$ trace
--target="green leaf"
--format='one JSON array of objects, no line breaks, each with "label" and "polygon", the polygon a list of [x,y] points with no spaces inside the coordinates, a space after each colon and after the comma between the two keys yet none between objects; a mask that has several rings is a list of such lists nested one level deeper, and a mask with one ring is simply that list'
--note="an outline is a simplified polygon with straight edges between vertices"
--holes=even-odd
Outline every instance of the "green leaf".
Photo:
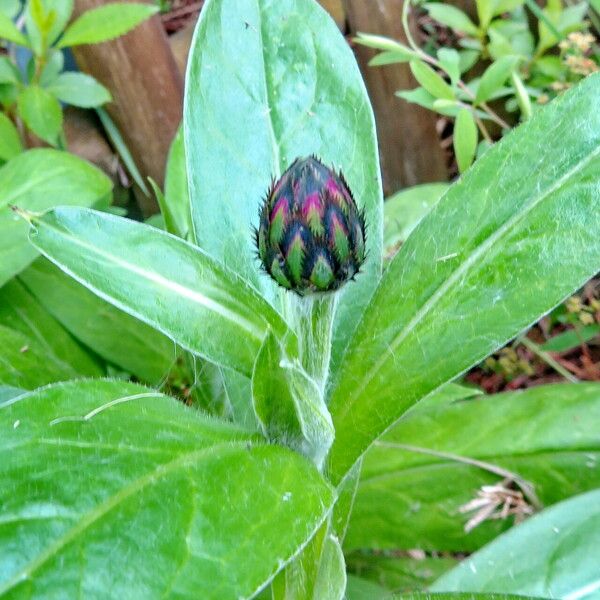
[{"label": "green leaf", "polygon": [[391,52],[405,55],[403,56],[408,60],[419,57],[415,52],[405,45],[400,43],[395,40],[382,36],[369,34],[358,32],[354,40],[357,44],[387,52]]},{"label": "green leaf", "polygon": [[497,592],[525,594],[546,597],[575,598],[583,600],[597,599],[600,586],[597,549],[600,536],[600,489],[572,498],[546,510],[502,536],[463,562],[432,585],[432,591],[448,591]]},{"label": "green leaf", "polygon": [[393,254],[400,243],[404,242],[420,221],[450,186],[446,183],[433,183],[414,186],[402,190],[386,200],[384,204],[384,247],[387,255]]},{"label": "green leaf", "polygon": [[61,101],[71,105],[86,108],[92,108],[100,106],[112,100],[111,95],[109,91],[92,77],[83,73],[73,72],[66,72],[60,74],[47,88],[48,91]]},{"label": "green leaf", "polygon": [[0,84],[4,84],[8,83],[13,84],[18,84],[20,81],[20,74],[18,69],[8,57],[4,56],[0,56]]},{"label": "green leaf", "polygon": [[[71,16],[73,9],[73,0],[28,0],[25,13],[27,34],[34,52],[39,56],[43,55],[50,45],[52,45],[63,31]],[[33,14],[38,12],[37,16]]]},{"label": "green leaf", "polygon": [[19,95],[17,102],[19,114],[29,129],[40,138],[52,145],[57,145],[62,126],[63,117],[61,108],[57,99],[50,93],[46,90],[36,85],[32,85],[24,88]]},{"label": "green leaf", "polygon": [[200,250],[175,237],[146,225],[92,210],[60,207],[32,220],[33,228],[30,238],[35,247],[67,273],[112,304],[161,331],[185,348],[213,362],[249,375],[265,334],[269,326],[281,340],[289,330],[280,316],[246,283]]},{"label": "green leaf", "polygon": [[433,19],[453,29],[458,32],[464,33],[470,35],[477,36],[479,32],[478,28],[464,12],[457,8],[451,5],[445,4],[441,3],[428,3],[423,5]]},{"label": "green leaf", "polygon": [[480,51],[476,50],[470,50],[466,49],[459,52],[459,59],[460,73],[462,74],[467,72],[476,64],[479,59],[481,55]]},{"label": "green leaf", "polygon": [[26,223],[12,212],[7,205],[14,205],[33,211],[42,211],[56,204],[77,204],[89,206],[110,194],[112,184],[109,178],[96,167],[69,153],[48,149],[36,149],[28,151],[17,156],[0,168],[0,286],[28,265],[38,254],[27,239],[28,228]]},{"label": "green leaf", "polygon": [[521,113],[523,121],[530,118],[532,114],[532,108],[529,94],[520,76],[515,72],[511,72],[511,80]]},{"label": "green leaf", "polygon": [[565,331],[553,337],[540,346],[540,349],[546,352],[565,352],[575,348],[593,339],[600,334],[600,324],[594,324]]},{"label": "green leaf", "polygon": [[171,371],[175,370],[178,355],[177,348],[169,338],[142,322],[106,302],[66,275],[46,259],[40,258],[19,275],[19,279],[53,317],[78,340],[92,349],[105,360],[151,385],[158,385],[164,382]]},{"label": "green leaf", "polygon": [[203,7],[188,62],[184,112],[184,132],[194,227],[198,242],[206,251],[251,282],[273,302],[283,294],[271,280],[259,271],[251,228],[257,224],[258,208],[273,178],[278,176],[299,156],[315,154],[326,163],[341,169],[358,203],[366,211],[368,260],[361,275],[340,294],[334,334],[333,363],[337,361],[379,278],[382,252],[382,196],[374,121],[366,90],[352,51],[329,15],[313,0],[208,0]]},{"label": "green leaf", "polygon": [[455,49],[449,48],[442,48],[438,50],[437,54],[440,65],[449,76],[453,86],[456,86],[458,81],[460,78],[460,55]]},{"label": "green leaf", "polygon": [[480,26],[485,32],[494,14],[495,0],[476,0],[477,15],[479,20]]},{"label": "green leaf", "polygon": [[317,466],[321,466],[332,443],[335,434],[329,413],[322,399],[318,386],[306,374],[298,360],[287,356],[273,335],[268,333],[257,356],[252,376],[252,399],[255,413],[266,436],[275,443],[285,444],[310,458]]},{"label": "green leaf", "polygon": [[462,109],[458,114],[455,122],[453,134],[453,145],[458,165],[459,171],[462,174],[470,167],[474,160],[478,142],[478,129],[470,109]]},{"label": "green leaf", "polygon": [[[471,367],[519,333],[597,273],[600,267],[600,213],[597,209],[600,182],[596,176],[600,161],[600,75],[592,75],[544,108],[485,153],[458,183],[454,184],[407,240],[388,268],[363,317],[332,386],[329,404],[337,434],[331,453],[331,470],[334,481],[340,479],[372,442],[418,400]],[[469,206],[469,218],[465,219],[465,206]]]},{"label": "green leaf", "polygon": [[496,91],[502,87],[518,63],[520,58],[513,56],[503,56],[494,62],[487,68],[480,80],[475,99],[475,103],[479,104],[486,101],[491,98]]},{"label": "green leaf", "polygon": [[4,113],[0,113],[0,161],[7,161],[13,158],[22,152],[23,148],[18,131],[12,122]]},{"label": "green leaf", "polygon": [[0,11],[0,38],[13,43],[23,46],[29,46],[26,38],[13,23],[11,19],[7,15]]},{"label": "green leaf", "polygon": [[[172,597],[214,599],[251,597],[263,586],[310,540],[332,508],[334,492],[310,463],[290,450],[268,444],[244,430],[208,417],[154,391],[125,382],[89,381],[55,385],[14,399],[0,406],[0,471],[4,534],[0,539],[0,596],[95,596],[109,589],[111,597],[128,598]],[[107,560],[107,548],[118,549],[119,556],[127,557],[127,569],[122,560]]]},{"label": "green leaf", "polygon": [[64,67],[64,56],[62,50],[53,49],[48,52],[47,61],[40,75],[40,84],[42,87],[46,87],[54,82],[58,78]]},{"label": "green leaf", "polygon": [[373,67],[393,64],[404,63],[414,59],[417,55],[409,55],[403,51],[384,51],[374,56],[369,62],[368,64]]},{"label": "green leaf", "polygon": [[119,3],[109,3],[87,11],[77,18],[67,29],[57,44],[59,48],[68,47],[85,44],[93,44],[111,40],[128,32],[145,20],[158,12],[158,7],[151,4],[117,2]]},{"label": "green leaf", "polygon": [[56,381],[86,376],[99,376],[103,373],[96,363],[71,337],[61,326],[37,301],[19,281],[13,279],[0,289],[0,326],[11,329],[13,333],[7,333],[7,343],[3,344],[0,362],[0,381],[26,389],[30,389]]},{"label": "green leaf", "polygon": [[9,18],[14,19],[19,13],[21,9],[21,5],[20,0],[0,0],[0,12]]},{"label": "green leaf", "polygon": [[174,231],[178,236],[191,241],[195,240],[193,228],[186,167],[183,128],[180,126],[174,138],[169,151],[165,177],[165,196],[166,204],[164,214],[168,213],[170,220],[173,224]]},{"label": "green leaf", "polygon": [[513,518],[486,520],[466,534],[463,528],[474,513],[464,514],[458,509],[475,498],[482,486],[499,484],[504,478],[503,469],[529,482],[542,505],[550,505],[571,496],[600,486],[600,471],[596,466],[600,458],[600,442],[597,432],[600,415],[600,383],[538,386],[522,392],[514,392],[416,408],[404,417],[368,451],[364,458],[361,478],[345,543],[346,549],[400,550],[417,549],[468,553],[478,549],[513,524]]},{"label": "green leaf", "polygon": [[429,93],[436,98],[451,100],[455,100],[455,95],[453,89],[445,82],[443,78],[439,75],[430,67],[420,60],[414,60],[410,62],[410,67],[413,74],[418,83]]}]

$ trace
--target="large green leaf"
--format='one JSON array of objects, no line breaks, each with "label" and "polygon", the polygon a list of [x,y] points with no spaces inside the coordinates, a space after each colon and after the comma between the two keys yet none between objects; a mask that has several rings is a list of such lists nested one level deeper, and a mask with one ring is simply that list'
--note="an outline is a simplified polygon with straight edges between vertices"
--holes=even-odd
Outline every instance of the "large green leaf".
[{"label": "large green leaf", "polygon": [[27,240],[28,225],[10,211],[7,205],[14,205],[34,211],[41,211],[56,204],[75,204],[90,206],[110,193],[112,185],[110,179],[99,170],[88,163],[69,153],[48,149],[36,149],[20,154],[0,168],[0,286],[30,263],[38,254]]},{"label": "large green leaf", "polygon": [[485,357],[544,314],[597,272],[600,267],[600,177],[600,75],[593,75],[540,111],[494,146],[447,192],[407,240],[387,270],[364,315],[332,386],[330,406],[337,434],[331,453],[331,470],[334,481],[340,480],[359,456],[415,402]]},{"label": "large green leaf", "polygon": [[347,287],[340,304],[338,323],[335,332],[334,362],[368,300],[379,273],[382,241],[381,188],[373,117],[366,91],[352,53],[332,19],[314,0],[209,0],[204,6],[196,32],[188,64],[184,114],[184,132],[194,227],[198,243],[212,255],[251,281],[272,300],[277,292],[274,284],[260,272],[253,245],[252,226],[257,224],[258,207],[274,177],[278,176],[299,156],[315,154],[327,163],[341,168],[360,206],[365,207],[368,227],[367,237],[369,257],[365,273]]},{"label": "large green leaf", "polygon": [[543,505],[553,504],[565,498],[600,486],[600,439],[597,432],[600,419],[600,383],[540,386],[523,392],[514,392],[416,409],[404,417],[368,451],[364,458],[361,478],[345,543],[346,549],[367,548],[376,550],[421,548],[426,550],[470,552],[478,549],[512,524],[513,518],[486,520],[467,534],[463,528],[473,514],[460,514],[459,508],[475,498],[482,486],[495,484],[504,480],[503,469],[534,485],[534,493]]},{"label": "large green leaf", "polygon": [[270,327],[281,339],[286,335],[287,327],[278,313],[245,282],[200,250],[180,239],[147,225],[88,209],[60,207],[32,220],[33,227],[30,238],[37,248],[66,272],[114,305],[163,332],[184,347],[213,362],[249,375],[264,336]]},{"label": "large green leaf", "polygon": [[431,589],[435,591],[496,592],[511,593],[577,600],[597,600],[600,596],[600,558],[598,552],[600,541],[600,489],[570,499],[548,509],[516,528],[508,532],[469,558],[436,582]]},{"label": "large green leaf", "polygon": [[335,494],[311,463],[289,450],[269,444],[243,430],[201,415],[170,398],[143,387],[123,382],[91,381],[54,385],[0,404],[0,466],[2,519],[0,523],[0,597],[23,597],[198,598],[225,600],[252,596],[306,544],[330,512]]},{"label": "large green leaf", "polygon": [[134,375],[141,380],[152,385],[157,385],[166,380],[168,376],[176,367],[178,356],[177,348],[173,341],[155,329],[108,303],[65,274],[61,270],[44,258],[39,258],[18,276],[43,307],[51,314],[76,338],[108,362]]},{"label": "large green leaf", "polygon": [[[8,334],[8,340],[2,336],[3,342],[0,352],[1,372],[13,373],[13,377],[0,376],[0,380],[26,389],[30,389],[59,380],[85,376],[101,376],[103,372],[89,354],[82,349],[69,334],[38,302],[18,280],[12,280],[0,289],[0,325],[22,334]],[[9,349],[12,345],[12,360]]]}]

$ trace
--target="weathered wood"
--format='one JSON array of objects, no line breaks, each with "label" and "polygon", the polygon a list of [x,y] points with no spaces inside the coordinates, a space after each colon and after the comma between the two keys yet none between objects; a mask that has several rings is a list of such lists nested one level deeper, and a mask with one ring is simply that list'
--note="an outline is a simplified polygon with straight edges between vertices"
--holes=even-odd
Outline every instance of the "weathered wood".
[{"label": "weathered wood", "polygon": [[[126,35],[109,42],[95,45],[80,46],[73,49],[76,60],[82,70],[91,74],[111,91],[114,100],[105,107],[118,127],[139,169],[144,177],[150,176],[162,186],[168,148],[182,117],[183,82],[159,18],[155,16],[143,23]],[[75,0],[75,15],[107,3],[111,0]],[[157,210],[156,202],[140,193],[138,199],[143,215],[148,216]]]},{"label": "weathered wood", "polygon": [[[401,188],[421,183],[446,180],[447,172],[444,155],[435,129],[436,117],[433,113],[393,96],[397,90],[413,88],[417,85],[407,64],[402,64],[373,68],[366,65],[375,52],[367,48],[357,47],[356,52],[374,109],[377,124],[385,192],[389,194]],[[359,31],[387,36],[406,43],[401,23],[403,0],[345,0],[346,14],[352,35]]]}]

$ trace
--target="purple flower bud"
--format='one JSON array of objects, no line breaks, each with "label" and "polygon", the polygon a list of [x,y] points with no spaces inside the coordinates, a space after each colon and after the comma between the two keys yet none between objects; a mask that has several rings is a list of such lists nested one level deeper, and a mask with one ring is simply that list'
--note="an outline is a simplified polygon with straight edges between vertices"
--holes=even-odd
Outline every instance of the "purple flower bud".
[{"label": "purple flower bud", "polygon": [[327,168],[315,156],[296,160],[272,187],[260,211],[260,223],[255,235],[259,257],[265,269],[278,284],[301,295],[337,290],[347,281],[354,278],[365,259],[365,221],[363,212],[358,209],[343,175]]}]

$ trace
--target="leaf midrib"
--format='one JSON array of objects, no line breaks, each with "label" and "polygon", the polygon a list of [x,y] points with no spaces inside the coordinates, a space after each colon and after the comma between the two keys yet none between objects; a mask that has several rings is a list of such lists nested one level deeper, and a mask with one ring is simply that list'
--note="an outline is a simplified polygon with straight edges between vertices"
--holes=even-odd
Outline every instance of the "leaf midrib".
[{"label": "leaf midrib", "polygon": [[[44,227],[67,239],[72,243],[106,260],[114,265],[139,276],[168,290],[178,296],[182,296],[196,304],[202,306],[207,310],[215,313],[227,320],[240,326],[256,339],[261,341],[265,331],[260,329],[246,319],[226,308],[205,295],[167,278],[157,273],[153,273],[123,260],[116,256],[84,241],[69,233],[42,220],[36,220],[35,224],[39,227]],[[107,298],[111,298],[110,302],[114,305],[113,296],[102,292],[95,286],[90,284],[65,267],[72,276],[83,284],[86,288],[96,290]],[[140,320],[145,321],[137,312],[125,307],[122,302],[116,301],[122,305],[126,313],[137,316]],[[35,239],[31,242],[46,256],[50,258],[44,250],[35,244]]]},{"label": "leaf midrib", "polygon": [[242,450],[247,448],[248,441],[240,442],[229,441],[206,448],[185,453],[169,462],[158,466],[152,471],[136,479],[85,514],[75,526],[71,528],[55,541],[37,558],[31,561],[10,579],[4,586],[0,587],[0,596],[8,592],[21,582],[26,580],[62,550],[98,521],[131,497],[140,492],[146,487],[154,484],[178,469],[194,464],[215,454],[224,449],[238,448]]}]

